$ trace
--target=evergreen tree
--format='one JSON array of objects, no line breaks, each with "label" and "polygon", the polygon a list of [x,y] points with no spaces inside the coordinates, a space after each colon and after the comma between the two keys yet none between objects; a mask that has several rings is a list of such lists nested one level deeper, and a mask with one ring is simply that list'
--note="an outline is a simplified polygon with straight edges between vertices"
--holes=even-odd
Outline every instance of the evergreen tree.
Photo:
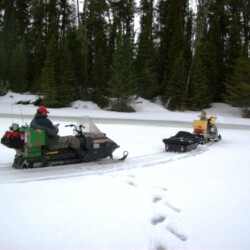
[{"label": "evergreen tree", "polygon": [[242,43],[243,38],[241,34],[242,32],[241,15],[242,15],[240,10],[241,8],[238,2],[239,1],[232,2],[230,1],[227,5],[228,30],[228,37],[225,42],[225,57],[227,72],[225,74],[230,75],[235,64],[237,59],[242,55],[243,51],[243,41]]},{"label": "evergreen tree", "polygon": [[13,91],[21,93],[27,90],[27,54],[25,46],[24,39],[19,45],[18,44],[14,50],[13,50],[11,59],[10,64],[10,71],[9,76],[10,86]]},{"label": "evergreen tree", "polygon": [[59,33],[61,38],[63,39],[66,35],[67,30],[72,26],[72,20],[71,20],[73,12],[73,7],[68,0],[60,0],[58,4],[59,12],[58,10],[59,20]]},{"label": "evergreen tree", "polygon": [[208,36],[208,27],[207,25],[209,13],[208,8],[208,2],[200,0],[197,6],[196,24],[195,28],[194,53],[193,59],[190,70],[190,80],[188,98],[188,107],[193,110],[200,110],[208,107],[213,100],[214,94],[214,85],[216,74],[216,70],[215,47],[212,38]]},{"label": "evergreen tree", "polygon": [[176,57],[173,64],[171,77],[169,78],[165,93],[164,100],[166,100],[167,104],[167,108],[171,110],[180,110],[182,111],[186,109],[186,103],[187,99],[186,90],[186,82],[187,78],[186,69],[183,57],[183,53],[181,52],[180,51],[180,55]]},{"label": "evergreen tree", "polygon": [[189,87],[188,100],[188,108],[192,110],[201,110],[206,108],[209,107],[211,100],[209,93],[207,78],[206,67],[198,50],[196,53],[193,60],[194,60],[192,68],[191,77],[191,83]]},{"label": "evergreen tree", "polygon": [[3,17],[4,3],[3,1],[0,1],[0,30],[2,30],[3,22]]},{"label": "evergreen tree", "polygon": [[26,42],[28,38],[29,31],[31,19],[30,10],[29,12],[30,6],[30,4],[31,0],[15,0],[15,16],[16,28],[19,41],[19,42],[24,39],[24,42]]},{"label": "evergreen tree", "polygon": [[92,81],[94,89],[91,96],[92,101],[99,105],[101,107],[106,107],[108,104],[107,99],[105,96],[108,94],[107,89],[107,84],[109,75],[109,71],[107,67],[107,60],[106,55],[102,48],[100,48],[96,53],[94,57],[93,67],[92,70]]},{"label": "evergreen tree", "polygon": [[225,80],[226,76],[225,53],[226,26],[225,0],[219,0],[217,1],[210,1],[208,4],[208,21],[207,25],[208,29],[205,39],[210,42],[209,48],[214,50],[210,50],[210,54],[215,60],[211,66],[211,71],[208,70],[208,74],[211,78],[209,82],[210,88],[214,90],[213,97],[213,101],[222,101],[221,93],[223,92],[224,88],[223,83]]},{"label": "evergreen tree", "polygon": [[67,36],[62,43],[60,51],[60,75],[57,86],[57,101],[59,106],[62,107],[68,106],[73,100],[73,86],[75,86],[75,84],[76,78],[74,74],[74,70],[71,56],[68,45],[68,41]]},{"label": "evergreen tree", "polygon": [[152,99],[158,94],[160,89],[158,80],[158,76],[156,68],[156,51],[154,42],[153,31],[153,0],[147,1],[149,0],[141,0],[140,9],[141,18],[140,23],[140,32],[138,40],[138,51],[136,59],[136,69],[138,81],[139,89],[139,95],[147,99]]},{"label": "evergreen tree", "polygon": [[242,3],[241,4],[242,16],[242,26],[243,32],[242,30],[243,36],[243,54],[245,55],[249,55],[250,39],[250,24],[249,26],[250,20],[250,2],[247,0],[242,0],[238,2]]},{"label": "evergreen tree", "polygon": [[119,32],[120,27],[122,31],[122,35],[126,35],[130,37],[131,39],[134,35],[134,18],[136,9],[136,5],[134,0],[120,0],[118,1],[108,1],[110,2],[110,6],[112,13],[112,19],[117,21],[119,24],[119,29],[117,26],[117,32]]},{"label": "evergreen tree", "polygon": [[[175,23],[173,23],[174,19],[171,15],[174,13],[172,12],[171,14],[170,7],[170,1],[159,0],[157,6],[157,26],[158,54],[157,52],[158,60],[158,67],[159,81],[163,83],[164,75],[169,75],[170,66],[171,62],[169,60],[168,56],[169,52],[168,52],[171,42],[172,37],[173,35]],[[164,91],[164,87],[162,90]]]},{"label": "evergreen tree", "polygon": [[46,51],[46,56],[42,70],[41,75],[41,90],[45,97],[43,103],[48,106],[51,107],[56,107],[59,105],[58,102],[57,89],[58,91],[57,81],[58,83],[57,73],[57,69],[56,65],[58,65],[57,62],[57,47],[56,40],[54,35],[52,35],[52,36]]},{"label": "evergreen tree", "polygon": [[4,95],[6,93],[8,85],[7,82],[6,77],[7,65],[7,61],[6,56],[4,43],[3,38],[3,33],[4,32],[0,31],[0,95]]},{"label": "evergreen tree", "polygon": [[46,34],[45,18],[46,16],[45,9],[45,5],[42,0],[36,1],[38,0],[32,0],[31,9],[30,11],[32,16],[32,26],[29,34],[30,38],[31,48],[31,60],[29,69],[30,75],[29,77],[30,81],[30,85],[29,87],[31,91],[36,93],[40,91],[41,83],[40,84],[41,77],[41,73],[44,63],[46,52],[46,38],[45,40]]},{"label": "evergreen tree", "polygon": [[[159,31],[160,42],[159,51],[161,67],[160,71],[164,93],[163,100],[171,109],[186,109],[186,87],[192,58],[191,49],[190,19],[190,13],[188,5],[188,1],[184,0],[180,1],[168,0],[166,1],[160,1],[158,7],[160,24]],[[183,88],[184,94],[178,101],[178,96],[180,96],[180,92]],[[178,69],[180,76],[177,75]],[[177,82],[174,81],[175,78]]]},{"label": "evergreen tree", "polygon": [[82,72],[81,77],[79,93],[80,93],[80,99],[88,99],[89,79],[90,64],[89,61],[89,45],[91,41],[91,40],[88,39],[88,31],[89,33],[88,26],[88,19],[89,7],[90,1],[86,0],[85,2],[84,0],[83,11],[81,18],[80,24],[79,26],[77,36],[78,34],[78,40],[80,43],[80,47],[79,47],[82,59],[81,68],[80,72]]},{"label": "evergreen tree", "polygon": [[119,25],[119,21],[117,17],[115,15],[112,21],[110,19],[112,18],[109,15],[109,19],[108,28],[109,32],[108,37],[108,41],[107,56],[107,60],[108,66],[109,68],[112,64],[112,62],[115,52],[116,46],[116,42],[118,34],[117,32]]},{"label": "evergreen tree", "polygon": [[89,9],[87,24],[88,36],[88,40],[92,42],[89,45],[89,62],[92,66],[90,69],[90,79],[91,87],[96,88],[97,92],[101,92],[105,94],[105,90],[107,86],[108,76],[107,53],[107,43],[108,25],[106,20],[106,15],[108,7],[106,1],[102,0],[95,0],[90,2],[88,7]]},{"label": "evergreen tree", "polygon": [[224,97],[226,101],[227,102],[235,106],[241,107],[245,107],[244,114],[245,112],[245,116],[250,116],[249,108],[250,102],[250,61],[248,57],[242,57],[237,60],[232,73],[228,78],[225,84],[226,90]]},{"label": "evergreen tree", "polygon": [[132,52],[129,39],[128,37],[127,40],[123,40],[121,33],[118,37],[117,43],[117,47],[111,68],[111,77],[109,81],[109,91],[112,97],[116,98],[116,100],[112,106],[113,110],[120,111],[130,111],[129,105],[136,97],[137,89],[136,78],[134,70],[134,66],[132,56]]},{"label": "evergreen tree", "polygon": [[[49,42],[52,35],[55,36],[56,40],[58,40],[59,28],[60,17],[59,10],[59,0],[48,0],[50,1],[46,1],[45,9],[46,13],[46,19],[47,37],[47,38]],[[56,34],[52,34],[52,31],[55,31],[55,26],[56,28]]]},{"label": "evergreen tree", "polygon": [[74,99],[76,100],[80,99],[82,100],[84,96],[83,95],[84,69],[85,58],[84,57],[83,38],[81,34],[81,28],[71,27],[73,28],[68,29],[67,33],[68,45],[68,49],[69,49],[72,60],[73,67],[74,73],[76,80],[73,86],[72,87],[74,90]]},{"label": "evergreen tree", "polygon": [[10,61],[12,57],[12,53],[17,45],[18,44],[18,40],[16,22],[16,13],[14,3],[14,1],[5,1],[3,4],[4,9],[3,24],[3,39],[7,62],[6,69],[6,80],[9,81],[10,73],[10,66],[11,62]]}]

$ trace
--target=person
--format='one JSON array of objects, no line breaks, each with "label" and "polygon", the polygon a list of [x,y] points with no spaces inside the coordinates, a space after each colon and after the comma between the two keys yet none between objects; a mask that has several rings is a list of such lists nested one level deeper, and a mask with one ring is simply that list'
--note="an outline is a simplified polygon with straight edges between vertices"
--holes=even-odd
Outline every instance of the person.
[{"label": "person", "polygon": [[48,114],[49,112],[45,106],[39,106],[36,113],[30,124],[30,128],[45,130],[45,145],[51,150],[55,150],[67,148],[71,148],[75,150],[78,156],[78,157],[83,158],[85,154],[83,150],[81,148],[79,140],[73,136],[60,136],[58,135],[59,131],[59,125],[61,124],[53,124],[49,118],[48,120]]},{"label": "person", "polygon": [[205,111],[202,111],[200,115],[201,116],[199,116],[201,121],[207,121],[207,115]]}]

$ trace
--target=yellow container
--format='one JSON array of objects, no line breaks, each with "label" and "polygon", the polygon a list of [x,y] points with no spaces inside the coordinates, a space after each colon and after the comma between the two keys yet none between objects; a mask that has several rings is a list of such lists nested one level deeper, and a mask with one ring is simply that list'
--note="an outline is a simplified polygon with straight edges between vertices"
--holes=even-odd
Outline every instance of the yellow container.
[{"label": "yellow container", "polygon": [[194,120],[193,123],[193,129],[195,130],[199,130],[203,132],[201,133],[206,133],[207,129],[207,121],[198,120]]}]

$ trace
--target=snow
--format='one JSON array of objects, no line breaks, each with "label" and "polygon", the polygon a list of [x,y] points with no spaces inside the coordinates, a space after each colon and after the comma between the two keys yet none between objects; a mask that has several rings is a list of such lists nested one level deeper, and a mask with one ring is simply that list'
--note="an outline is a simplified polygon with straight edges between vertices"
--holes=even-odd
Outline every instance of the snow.
[{"label": "snow", "polygon": [[[171,112],[166,110],[158,103],[153,103],[140,98],[133,106],[137,113],[123,113],[104,111],[91,102],[73,102],[72,108],[48,109],[54,122],[60,122],[60,135],[71,134],[71,130],[63,125],[74,122],[84,114],[94,118],[124,119],[123,123],[96,122],[99,128],[120,145],[114,156],[119,157],[123,150],[129,150],[129,155],[126,161],[112,171],[98,171],[91,174],[72,177],[56,178],[28,181],[17,183],[0,183],[0,249],[7,250],[136,250],[250,250],[249,230],[250,226],[250,157],[249,153],[250,143],[250,120],[241,118],[239,109],[218,102],[205,112],[217,116],[219,132],[222,136],[222,140],[212,145],[199,145],[196,150],[183,154],[164,152],[163,138],[168,138],[180,130],[191,131],[191,121],[198,116],[200,112]],[[16,105],[16,101],[34,101],[37,97],[27,94],[22,95],[10,92],[5,96],[0,98],[0,131],[2,136],[12,122],[29,123],[36,110],[35,105]],[[10,170],[15,152],[1,145],[0,173],[4,175]],[[93,168],[87,163],[66,167],[76,169]],[[157,121],[175,121],[177,126],[157,125]],[[155,119],[156,123],[136,123],[139,119],[151,121]],[[15,170],[15,174],[19,177],[26,170]],[[137,120],[133,123],[126,123],[127,120]],[[224,128],[229,123],[233,128]],[[155,160],[148,162],[148,156]],[[48,174],[53,168],[46,168]],[[190,129],[186,126],[190,121]],[[105,163],[102,168],[107,169]],[[35,172],[26,172],[30,175]]]}]

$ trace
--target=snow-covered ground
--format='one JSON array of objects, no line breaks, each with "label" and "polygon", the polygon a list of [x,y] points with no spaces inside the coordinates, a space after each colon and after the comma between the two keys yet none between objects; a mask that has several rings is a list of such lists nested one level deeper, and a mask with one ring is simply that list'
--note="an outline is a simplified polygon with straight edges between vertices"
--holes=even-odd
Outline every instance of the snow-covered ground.
[{"label": "snow-covered ground", "polygon": [[[196,150],[183,154],[164,152],[163,138],[168,138],[180,130],[192,131],[192,120],[198,116],[199,112],[169,112],[157,104],[140,99],[134,105],[136,113],[122,113],[103,111],[90,102],[74,102],[71,108],[49,110],[54,122],[60,122],[60,135],[73,133],[63,125],[77,121],[78,117],[87,115],[98,121],[98,118],[155,120],[155,123],[129,123],[115,124],[103,122],[96,123],[99,128],[120,145],[114,156],[120,157],[124,149],[130,151],[127,160],[110,168],[110,164],[102,165],[84,163],[70,166],[28,170],[15,170],[11,168],[15,151],[1,145],[0,175],[0,249],[7,250],[146,250],[245,250],[250,249],[250,154],[250,120],[241,118],[239,109],[217,103],[206,112],[217,116],[218,128],[223,140],[212,145],[199,145]],[[34,96],[9,93],[0,99],[0,132],[2,136],[12,122],[29,123],[37,108],[32,105],[14,105],[19,100],[36,100]],[[190,129],[183,123],[183,127],[157,125],[157,121],[169,121],[180,122],[190,122]],[[66,169],[67,173],[58,178],[55,174]],[[223,127],[224,124],[237,124],[232,129]],[[11,177],[16,181],[20,177],[20,183],[11,183]],[[85,175],[85,169],[90,172]],[[32,178],[36,174],[39,178]]]}]

